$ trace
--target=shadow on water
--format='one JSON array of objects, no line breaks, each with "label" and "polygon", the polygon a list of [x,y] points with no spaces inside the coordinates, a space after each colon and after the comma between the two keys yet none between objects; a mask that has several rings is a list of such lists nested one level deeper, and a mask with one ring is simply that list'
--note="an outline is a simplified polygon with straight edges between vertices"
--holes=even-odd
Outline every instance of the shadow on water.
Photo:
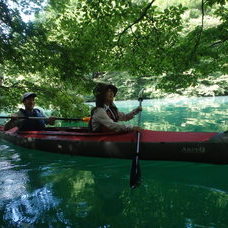
[{"label": "shadow on water", "polygon": [[[140,187],[134,190],[129,189],[129,176],[131,165],[131,160],[107,159],[84,157],[75,157],[67,155],[55,154],[21,148],[4,141],[0,141],[0,227],[100,227],[187,227],[215,227],[224,228],[228,226],[228,186],[227,182],[228,174],[228,166],[195,163],[155,161],[140,161],[143,181]],[[207,111],[203,112],[198,110],[196,105],[189,110],[189,100],[183,107],[183,100],[179,110],[178,105],[180,101],[159,103],[159,101],[144,101],[144,125],[155,126],[159,130],[168,129],[193,130],[199,118],[194,116],[199,112],[204,117],[202,131],[206,129],[209,131],[222,130],[224,124],[217,125],[210,128],[209,122],[218,115],[216,120],[220,123],[228,120],[220,117],[224,115],[226,102],[221,102],[213,116],[205,115],[211,111],[206,101],[197,106]],[[138,105],[136,101],[128,105],[129,109]],[[124,107],[120,102],[120,108],[124,111]],[[171,102],[176,103],[173,108]],[[212,102],[212,106],[217,105]],[[222,104],[223,109],[220,110]]]}]

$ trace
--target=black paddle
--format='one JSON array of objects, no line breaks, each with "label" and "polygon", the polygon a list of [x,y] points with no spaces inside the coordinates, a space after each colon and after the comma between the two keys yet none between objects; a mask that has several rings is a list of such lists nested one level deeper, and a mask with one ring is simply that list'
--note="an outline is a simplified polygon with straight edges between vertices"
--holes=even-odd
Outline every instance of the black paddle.
[{"label": "black paddle", "polygon": [[[46,120],[50,118],[46,117],[18,117],[4,116],[0,116],[0,119],[9,119],[13,118],[18,119],[24,119],[39,120]],[[75,118],[70,118],[56,117],[52,117],[56,120],[72,121],[80,121],[89,122],[90,118],[91,117]]]},{"label": "black paddle", "polygon": [[[136,154],[133,159],[132,162],[130,177],[130,186],[131,188],[135,188],[140,185],[141,181],[141,172],[139,162],[140,143],[140,141],[141,133],[138,131],[137,130],[136,137],[137,135],[136,153]],[[139,93],[138,100],[139,102],[139,106],[142,107],[143,95],[143,90],[145,89],[142,89]],[[138,126],[140,126],[141,122],[141,112],[139,112],[138,117]]]}]

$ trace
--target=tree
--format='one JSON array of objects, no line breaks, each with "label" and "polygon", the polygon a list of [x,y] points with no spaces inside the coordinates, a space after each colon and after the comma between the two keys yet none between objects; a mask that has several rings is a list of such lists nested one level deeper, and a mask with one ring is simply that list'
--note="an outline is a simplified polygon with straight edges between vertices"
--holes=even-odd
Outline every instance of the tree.
[{"label": "tree", "polygon": [[[10,26],[13,36],[7,38],[5,31],[6,42],[9,47],[3,45],[5,51],[1,59],[4,70],[10,77],[5,79],[12,87],[12,76],[25,75],[24,89],[32,88],[29,82],[31,75],[38,77],[41,88],[47,86],[44,82],[48,80],[52,86],[57,88],[56,93],[58,95],[59,86],[63,87],[72,92],[77,88],[77,93],[88,94],[94,84],[92,75],[97,72],[126,72],[136,77],[159,78],[157,86],[167,91],[172,91],[195,84],[198,78],[203,78],[213,73],[227,74],[227,68],[227,5],[224,0],[202,0],[201,4],[196,6],[201,10],[201,24],[189,30],[183,17],[189,6],[178,5],[174,4],[167,8],[158,6],[160,1],[156,0],[137,1],[133,0],[129,1],[105,0],[94,1],[88,0],[50,0],[43,8],[33,22],[25,23],[20,19],[19,28],[26,28],[15,33],[12,26]],[[205,12],[217,4],[216,10],[211,12],[214,16],[220,19],[220,23],[210,27],[205,27]]]}]

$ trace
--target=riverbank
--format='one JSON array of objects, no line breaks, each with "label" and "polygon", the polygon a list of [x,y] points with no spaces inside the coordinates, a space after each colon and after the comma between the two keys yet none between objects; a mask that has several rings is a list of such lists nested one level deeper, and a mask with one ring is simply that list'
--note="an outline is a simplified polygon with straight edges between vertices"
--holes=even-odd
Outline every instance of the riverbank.
[{"label": "riverbank", "polygon": [[[228,95],[228,75],[213,76],[209,76],[203,79],[199,79],[193,84],[187,87],[175,89],[169,88],[171,89],[165,91],[159,83],[160,78],[156,77],[144,77],[138,78],[131,76],[125,72],[116,73],[104,74],[99,77],[95,81],[99,82],[103,82],[113,84],[118,88],[118,92],[115,100],[123,100],[136,99],[140,90],[145,87],[144,96],[146,99],[180,97],[180,96],[189,97],[205,97],[224,96]],[[86,97],[86,101],[94,101],[93,95]]]}]

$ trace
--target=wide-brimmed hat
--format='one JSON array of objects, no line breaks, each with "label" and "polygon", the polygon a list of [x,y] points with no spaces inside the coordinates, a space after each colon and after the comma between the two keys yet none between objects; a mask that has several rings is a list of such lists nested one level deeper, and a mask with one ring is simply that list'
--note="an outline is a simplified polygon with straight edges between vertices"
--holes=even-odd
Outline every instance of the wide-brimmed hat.
[{"label": "wide-brimmed hat", "polygon": [[94,89],[93,92],[94,96],[98,96],[103,95],[109,90],[107,89],[111,89],[113,92],[115,97],[115,94],[116,96],[118,90],[117,87],[111,84],[99,83],[98,83]]},{"label": "wide-brimmed hat", "polygon": [[34,93],[32,92],[29,92],[25,93],[22,97],[22,102],[26,99],[30,97],[36,97],[38,96]]}]

